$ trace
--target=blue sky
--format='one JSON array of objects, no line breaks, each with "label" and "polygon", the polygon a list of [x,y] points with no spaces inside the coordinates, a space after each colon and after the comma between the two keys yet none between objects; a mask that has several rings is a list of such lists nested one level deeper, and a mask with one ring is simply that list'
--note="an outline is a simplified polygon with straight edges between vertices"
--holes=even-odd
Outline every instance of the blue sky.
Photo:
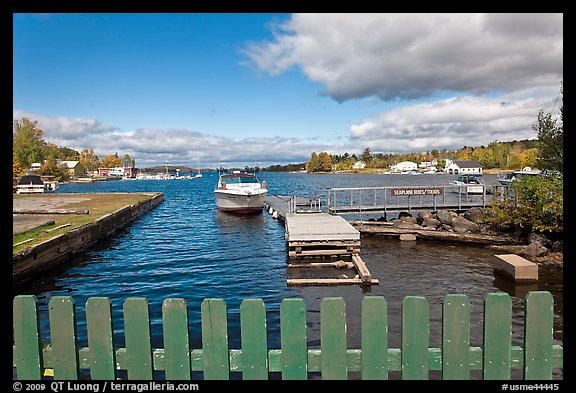
[{"label": "blue sky", "polygon": [[485,145],[494,140],[510,140],[536,137],[531,127],[540,109],[551,111],[563,78],[563,14],[300,14],[239,14],[13,14],[13,117],[36,119],[48,142],[77,149],[93,148],[99,156],[129,153],[141,167],[169,164],[212,166],[219,161],[233,165],[264,165],[306,161],[312,151],[360,153],[367,146],[374,152],[391,153]]}]

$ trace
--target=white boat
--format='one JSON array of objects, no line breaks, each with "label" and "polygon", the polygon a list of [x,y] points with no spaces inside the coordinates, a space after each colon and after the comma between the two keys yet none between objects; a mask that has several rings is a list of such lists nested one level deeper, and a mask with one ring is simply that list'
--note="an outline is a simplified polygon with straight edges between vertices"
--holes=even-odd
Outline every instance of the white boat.
[{"label": "white boat", "polygon": [[56,191],[59,187],[59,182],[57,181],[46,181],[44,182],[45,190],[46,192]]},{"label": "white boat", "polygon": [[201,170],[199,165],[199,161],[197,161],[198,171],[198,173],[192,178],[201,178],[204,176],[201,174]]},{"label": "white boat", "polygon": [[25,175],[20,178],[16,187],[16,194],[28,194],[45,193],[45,187],[44,183],[38,175]]},{"label": "white boat", "polygon": [[235,170],[233,173],[221,174],[219,177],[218,183],[214,190],[215,201],[218,209],[222,211],[243,214],[247,214],[258,213],[262,211],[264,201],[264,197],[268,192],[265,181],[261,183],[254,174],[244,173]]},{"label": "white boat", "polygon": [[457,177],[458,178],[449,183],[452,186],[458,186],[453,188],[453,191],[462,193],[467,194],[483,194],[485,186],[482,176],[477,174],[464,174]]},{"label": "white boat", "polygon": [[497,181],[502,185],[510,185],[514,180],[522,178],[528,176],[539,176],[542,174],[540,170],[533,170],[529,167],[526,167],[521,170],[508,173],[503,175],[499,173]]}]

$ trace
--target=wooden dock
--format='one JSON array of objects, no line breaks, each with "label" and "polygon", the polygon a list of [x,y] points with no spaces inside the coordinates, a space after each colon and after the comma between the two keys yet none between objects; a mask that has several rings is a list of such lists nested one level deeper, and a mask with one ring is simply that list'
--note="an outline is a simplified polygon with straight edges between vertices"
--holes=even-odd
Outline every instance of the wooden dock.
[{"label": "wooden dock", "polygon": [[[289,259],[288,268],[295,268],[341,267],[354,268],[357,273],[354,278],[296,278],[287,280],[289,286],[318,285],[348,285],[352,284],[371,285],[379,284],[378,280],[373,278],[360,256],[360,232],[342,217],[319,212],[313,200],[304,198],[290,199],[293,197],[279,196],[269,196],[265,198],[266,211],[285,224],[285,238],[287,242]],[[330,261],[314,261],[320,258],[340,258],[338,262]],[[347,259],[351,262],[346,262],[341,259]]]}]

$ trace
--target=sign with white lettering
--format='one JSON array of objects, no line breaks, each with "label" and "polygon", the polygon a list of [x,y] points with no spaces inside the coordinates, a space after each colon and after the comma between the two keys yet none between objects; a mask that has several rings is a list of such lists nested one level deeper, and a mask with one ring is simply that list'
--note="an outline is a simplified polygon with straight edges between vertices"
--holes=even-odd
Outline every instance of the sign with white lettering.
[{"label": "sign with white lettering", "polygon": [[391,189],[392,195],[395,196],[426,196],[443,195],[443,187],[419,187],[415,188],[413,187],[411,188],[395,188]]}]

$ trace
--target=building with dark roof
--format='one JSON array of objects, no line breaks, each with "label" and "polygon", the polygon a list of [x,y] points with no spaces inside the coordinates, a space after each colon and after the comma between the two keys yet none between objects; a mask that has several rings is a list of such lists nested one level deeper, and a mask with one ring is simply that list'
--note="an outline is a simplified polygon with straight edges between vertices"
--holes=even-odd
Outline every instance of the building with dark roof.
[{"label": "building with dark roof", "polygon": [[482,166],[479,162],[472,160],[453,160],[446,165],[444,172],[451,174],[482,174]]}]

